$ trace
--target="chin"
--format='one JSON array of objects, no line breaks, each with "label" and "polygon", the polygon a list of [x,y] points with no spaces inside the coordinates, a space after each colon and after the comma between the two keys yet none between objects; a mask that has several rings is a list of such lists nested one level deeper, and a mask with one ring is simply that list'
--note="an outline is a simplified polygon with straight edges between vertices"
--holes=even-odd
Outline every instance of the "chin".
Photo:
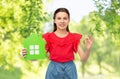
[{"label": "chin", "polygon": [[66,30],[66,28],[58,28],[61,30]]}]

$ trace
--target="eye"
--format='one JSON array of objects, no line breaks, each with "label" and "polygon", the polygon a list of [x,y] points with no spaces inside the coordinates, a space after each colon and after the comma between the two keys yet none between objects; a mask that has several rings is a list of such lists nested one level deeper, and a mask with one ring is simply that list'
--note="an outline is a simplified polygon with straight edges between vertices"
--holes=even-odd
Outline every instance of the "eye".
[{"label": "eye", "polygon": [[69,18],[65,17],[62,19],[66,20]]},{"label": "eye", "polygon": [[62,18],[58,17],[57,19],[60,20]]}]

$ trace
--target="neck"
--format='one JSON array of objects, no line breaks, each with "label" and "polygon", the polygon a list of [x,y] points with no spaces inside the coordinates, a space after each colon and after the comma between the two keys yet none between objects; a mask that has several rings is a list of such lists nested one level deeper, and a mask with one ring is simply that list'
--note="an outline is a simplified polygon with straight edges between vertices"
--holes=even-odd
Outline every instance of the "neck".
[{"label": "neck", "polygon": [[56,29],[55,34],[60,37],[64,37],[69,33],[65,30],[57,30]]},{"label": "neck", "polygon": [[65,30],[56,30],[55,32],[57,33],[64,34],[69,33]]}]

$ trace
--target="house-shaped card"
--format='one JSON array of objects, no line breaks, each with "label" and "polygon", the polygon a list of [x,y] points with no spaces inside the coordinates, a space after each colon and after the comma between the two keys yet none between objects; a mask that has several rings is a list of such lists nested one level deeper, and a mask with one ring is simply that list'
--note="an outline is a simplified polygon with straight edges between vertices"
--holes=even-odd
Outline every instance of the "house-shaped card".
[{"label": "house-shaped card", "polygon": [[24,48],[28,49],[27,50],[27,55],[25,57],[26,60],[36,60],[46,58],[46,54],[45,45],[45,40],[43,40],[42,35],[43,34],[31,34],[28,38],[27,37],[23,43]]}]

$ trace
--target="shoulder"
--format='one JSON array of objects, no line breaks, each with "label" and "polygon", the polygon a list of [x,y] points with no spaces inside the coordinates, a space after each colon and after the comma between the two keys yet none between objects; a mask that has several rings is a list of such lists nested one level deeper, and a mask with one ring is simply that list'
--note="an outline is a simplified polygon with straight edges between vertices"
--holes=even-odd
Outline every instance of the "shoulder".
[{"label": "shoulder", "polygon": [[43,36],[45,35],[49,35],[54,32],[46,32],[48,33],[44,33]]},{"label": "shoulder", "polygon": [[42,35],[44,37],[42,38],[50,36],[53,32],[49,32],[45,33]]},{"label": "shoulder", "polygon": [[82,34],[78,33],[70,33],[72,37],[76,39],[76,38],[81,39],[82,38]]},{"label": "shoulder", "polygon": [[53,33],[54,32],[46,32],[48,33],[44,33],[42,36],[45,40],[49,39]]}]

